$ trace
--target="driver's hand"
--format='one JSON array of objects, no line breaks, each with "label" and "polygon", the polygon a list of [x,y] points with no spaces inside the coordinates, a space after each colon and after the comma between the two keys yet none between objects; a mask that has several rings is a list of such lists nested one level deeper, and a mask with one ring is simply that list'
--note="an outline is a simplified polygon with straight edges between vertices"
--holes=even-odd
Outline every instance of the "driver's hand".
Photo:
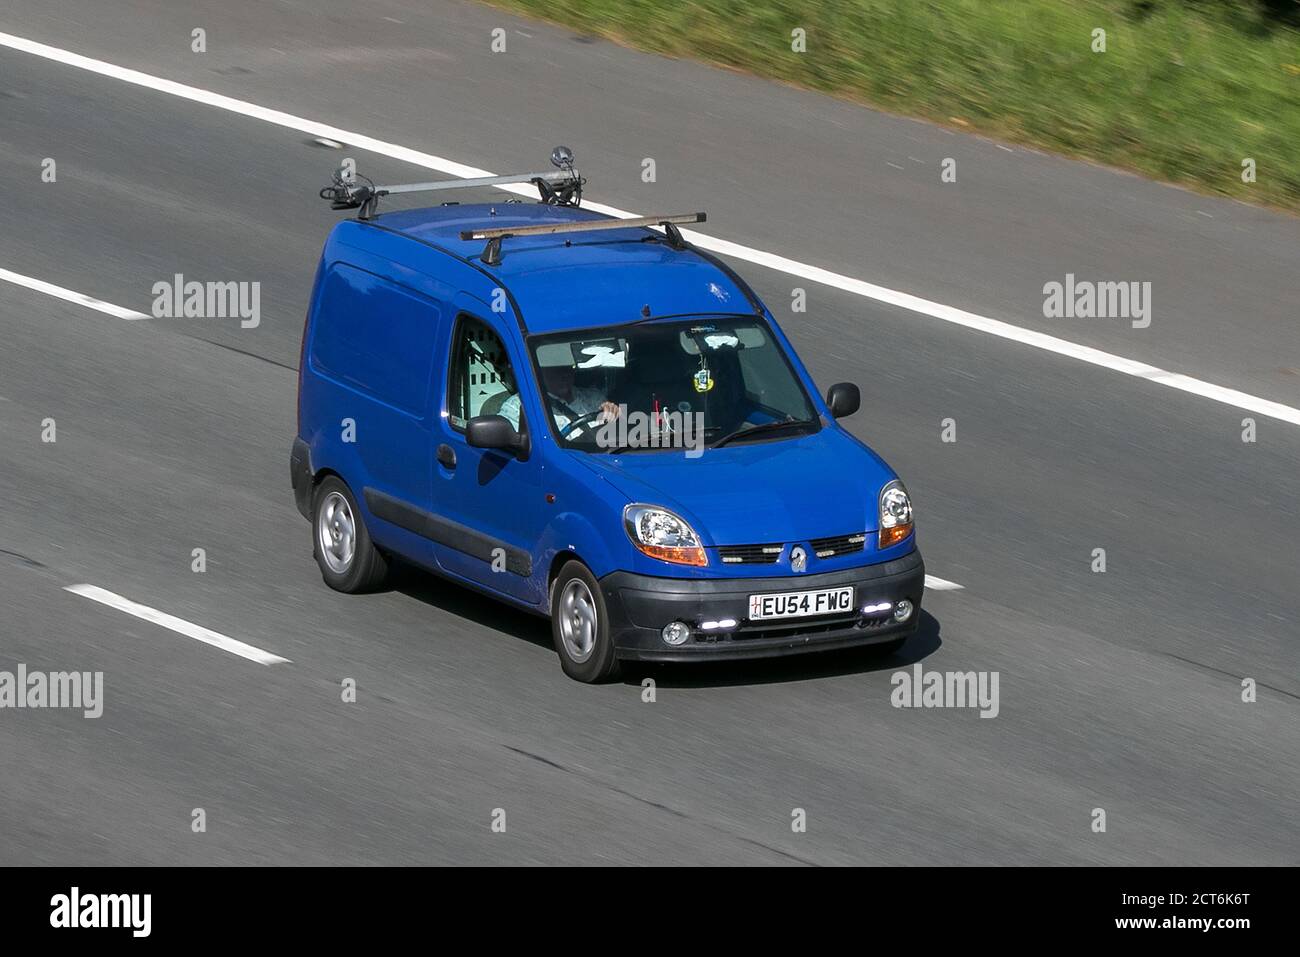
[{"label": "driver's hand", "polygon": [[620,409],[618,405],[609,401],[604,401],[600,407],[601,417],[599,421],[602,423],[610,421],[618,417]]}]

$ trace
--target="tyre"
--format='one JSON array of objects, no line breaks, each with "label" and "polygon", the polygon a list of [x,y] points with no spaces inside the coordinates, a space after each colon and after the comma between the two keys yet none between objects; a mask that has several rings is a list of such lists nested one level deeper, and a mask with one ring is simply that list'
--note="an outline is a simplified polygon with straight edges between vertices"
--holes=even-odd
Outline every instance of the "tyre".
[{"label": "tyre", "polygon": [[312,500],[313,553],[326,584],[335,590],[346,593],[359,593],[373,589],[385,579],[388,571],[388,561],[374,545],[365,526],[355,499],[345,483],[335,476],[328,476],[315,487]]},{"label": "tyre", "polygon": [[552,588],[551,614],[553,641],[564,672],[573,679],[588,683],[609,681],[618,674],[619,664],[610,634],[609,618],[599,586],[591,572],[579,561],[571,560],[560,569]]}]

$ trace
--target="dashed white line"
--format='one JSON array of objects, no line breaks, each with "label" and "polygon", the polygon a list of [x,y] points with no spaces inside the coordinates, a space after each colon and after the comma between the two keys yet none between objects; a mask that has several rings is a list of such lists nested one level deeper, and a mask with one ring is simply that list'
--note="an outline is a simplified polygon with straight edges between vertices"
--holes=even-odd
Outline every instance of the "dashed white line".
[{"label": "dashed white line", "polygon": [[9,271],[5,269],[0,269],[0,279],[24,287],[67,301],[72,302],[121,319],[136,320],[149,318],[144,314],[93,298],[87,295],[40,280]]},{"label": "dashed white line", "polygon": [[132,601],[100,587],[88,584],[65,586],[65,590],[108,606],[138,618],[171,630],[185,636],[254,662],[265,665],[290,663],[289,659],[284,658],[158,610]]},{"label": "dashed white line", "polygon": [[[683,235],[701,248],[845,291],[862,297],[1080,361],[1300,426],[1300,408],[1292,407],[988,317],[962,310],[694,231],[682,230]],[[86,71],[315,136],[335,140],[388,157],[459,178],[491,176],[492,172],[367,136],[85,56],[0,31],[0,45]],[[610,216],[629,218],[640,214],[593,202],[583,202],[586,207]],[[499,187],[521,195],[536,195],[532,187],[523,184]]]}]

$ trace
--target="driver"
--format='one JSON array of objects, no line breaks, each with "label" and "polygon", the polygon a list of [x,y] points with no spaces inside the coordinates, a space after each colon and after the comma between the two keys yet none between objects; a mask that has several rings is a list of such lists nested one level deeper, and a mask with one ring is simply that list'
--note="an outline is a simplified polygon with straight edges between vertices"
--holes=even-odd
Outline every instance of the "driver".
[{"label": "driver", "polygon": [[[563,361],[552,364],[546,364],[548,356],[539,350],[539,360],[542,386],[546,392],[556,429],[561,431],[571,423],[591,414],[600,413],[590,425],[592,429],[618,416],[619,406],[610,401],[597,389],[575,387],[576,370],[566,345]],[[502,405],[499,412],[518,430],[520,402],[519,395],[511,395]]]}]

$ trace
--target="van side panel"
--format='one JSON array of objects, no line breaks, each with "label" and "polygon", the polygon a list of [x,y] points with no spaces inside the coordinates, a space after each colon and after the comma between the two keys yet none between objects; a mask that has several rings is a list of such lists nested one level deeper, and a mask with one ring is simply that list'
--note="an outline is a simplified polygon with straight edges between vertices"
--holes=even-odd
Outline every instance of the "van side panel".
[{"label": "van side panel", "polygon": [[353,491],[375,543],[417,562],[433,563],[428,541],[394,524],[377,519],[367,506],[364,489],[372,489],[410,507],[428,509],[430,501],[431,432],[429,419],[435,343],[441,334],[442,308],[438,302],[383,275],[385,263],[354,250],[348,261],[333,260],[324,267],[304,358],[301,409],[303,440],[308,444],[312,469],[336,471]]}]

